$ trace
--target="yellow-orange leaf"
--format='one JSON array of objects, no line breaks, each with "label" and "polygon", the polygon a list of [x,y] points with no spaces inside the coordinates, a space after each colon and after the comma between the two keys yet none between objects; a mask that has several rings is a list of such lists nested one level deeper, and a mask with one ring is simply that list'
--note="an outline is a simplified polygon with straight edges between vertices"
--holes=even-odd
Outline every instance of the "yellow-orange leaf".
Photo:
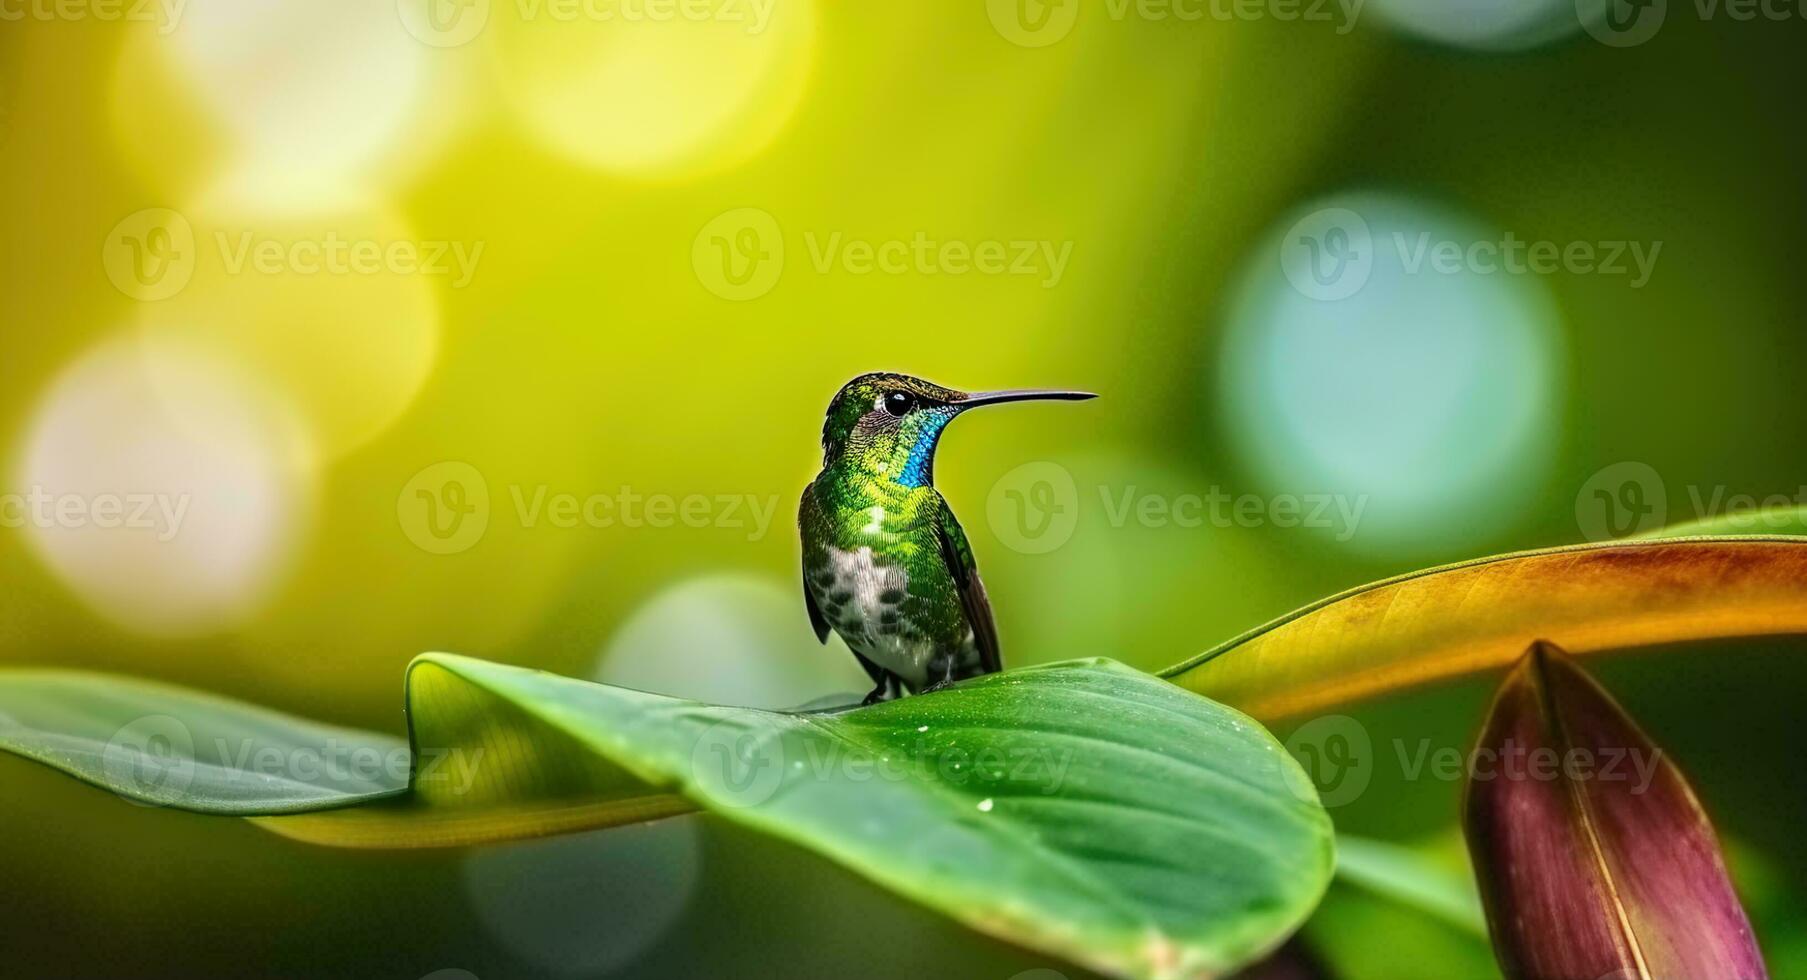
[{"label": "yellow-orange leaf", "polygon": [[1162,672],[1167,679],[1265,720],[1301,714],[1390,691],[1513,663],[1534,640],[1549,639],[1576,655],[1709,638],[1807,633],[1807,537],[1754,536],[1658,540],[1582,545],[1483,558],[1377,582],[1317,602]]},{"label": "yellow-orange leaf", "polygon": [[408,668],[406,703],[414,761],[410,793],[366,805],[252,818],[267,829],[305,842],[332,846],[387,849],[463,846],[604,828],[691,812],[696,806],[674,792],[654,789],[583,746],[575,737],[516,702],[460,675],[452,665],[462,661],[419,658]]}]

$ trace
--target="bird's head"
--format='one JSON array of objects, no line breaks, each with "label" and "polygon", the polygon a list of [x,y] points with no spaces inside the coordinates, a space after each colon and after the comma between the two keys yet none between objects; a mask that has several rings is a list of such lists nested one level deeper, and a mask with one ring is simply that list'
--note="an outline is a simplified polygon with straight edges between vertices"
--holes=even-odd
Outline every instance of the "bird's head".
[{"label": "bird's head", "polygon": [[843,386],[830,403],[823,431],[824,467],[848,461],[908,487],[931,483],[933,459],[940,435],[946,424],[963,412],[981,406],[1028,400],[1083,400],[1095,397],[1092,393],[1066,390],[1022,389],[969,392],[944,387],[906,374],[870,373],[856,377]]}]

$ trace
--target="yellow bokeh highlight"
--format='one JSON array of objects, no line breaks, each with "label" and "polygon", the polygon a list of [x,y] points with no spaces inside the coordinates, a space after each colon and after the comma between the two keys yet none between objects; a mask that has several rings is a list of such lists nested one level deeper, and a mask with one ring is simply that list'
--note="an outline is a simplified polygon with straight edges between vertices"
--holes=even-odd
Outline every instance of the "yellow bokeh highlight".
[{"label": "yellow bokeh highlight", "polygon": [[313,447],[328,459],[360,446],[392,424],[416,396],[430,374],[438,349],[439,316],[433,282],[458,289],[476,274],[482,243],[422,241],[387,206],[368,200],[302,216],[273,212],[254,196],[223,189],[179,212],[191,227],[194,245],[188,283],[172,297],[141,306],[140,323],[146,337],[207,349],[284,393],[297,405],[312,434]]},{"label": "yellow bokeh highlight", "polygon": [[611,638],[592,677],[600,682],[711,703],[784,710],[825,699],[857,700],[872,684],[840,641],[819,643],[801,610],[794,583],[776,576],[723,572],[689,578],[662,590],[638,606]]},{"label": "yellow bokeh highlight", "polygon": [[699,0],[666,8],[639,4],[541,2],[495,5],[489,24],[500,80],[509,103],[533,138],[557,153],[596,169],[645,177],[674,178],[729,167],[763,150],[789,120],[803,96],[813,58],[815,13],[812,3],[765,0]]},{"label": "yellow bokeh highlight", "polygon": [[168,53],[170,40],[153,29],[127,30],[112,70],[108,108],[115,141],[138,175],[163,193],[185,197],[216,181],[231,152],[229,135],[201,103],[196,83]]},{"label": "yellow bokeh highlight", "polygon": [[11,471],[11,485],[20,488],[1,517],[21,527],[34,550],[55,575],[95,611],[118,625],[157,636],[196,636],[235,627],[257,613],[283,579],[312,512],[313,480],[296,442],[305,438],[280,402],[202,351],[174,345],[140,343],[128,333],[89,350],[53,381],[35,411]]},{"label": "yellow bokeh highlight", "polygon": [[150,184],[165,193],[184,196],[223,180],[294,211],[328,207],[344,199],[346,185],[392,187],[404,183],[437,157],[451,137],[480,114],[485,101],[473,87],[479,52],[445,52],[426,47],[399,27],[392,6],[332,0],[264,8],[230,4],[188,5],[179,30],[165,33],[143,24],[126,31],[113,68],[109,106],[113,133],[125,157]]}]

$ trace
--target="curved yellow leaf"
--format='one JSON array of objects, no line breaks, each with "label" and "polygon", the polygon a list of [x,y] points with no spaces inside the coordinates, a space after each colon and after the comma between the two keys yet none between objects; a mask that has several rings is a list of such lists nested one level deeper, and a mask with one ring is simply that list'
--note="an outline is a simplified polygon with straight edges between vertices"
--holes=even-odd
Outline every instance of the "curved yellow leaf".
[{"label": "curved yellow leaf", "polygon": [[409,793],[367,805],[252,819],[273,832],[309,843],[352,848],[425,848],[474,845],[610,827],[691,812],[696,806],[675,793],[654,788],[582,745],[576,738],[519,703],[462,677],[430,654],[411,663],[405,681],[407,719],[414,762]]},{"label": "curved yellow leaf", "polygon": [[1534,641],[1548,638],[1576,655],[1709,638],[1807,633],[1807,538],[1782,536],[1684,538],[1582,545],[1483,558],[1388,579],[1333,596],[1260,627],[1161,673],[1173,682],[1266,720],[1302,714],[1398,689],[1509,665]]},{"label": "curved yellow leaf", "polygon": [[248,818],[252,822],[280,835],[308,844],[355,849],[412,849],[472,846],[607,828],[693,812],[696,807],[681,797],[657,792],[640,797],[587,802],[550,800],[465,808],[429,806],[407,797],[314,813]]}]

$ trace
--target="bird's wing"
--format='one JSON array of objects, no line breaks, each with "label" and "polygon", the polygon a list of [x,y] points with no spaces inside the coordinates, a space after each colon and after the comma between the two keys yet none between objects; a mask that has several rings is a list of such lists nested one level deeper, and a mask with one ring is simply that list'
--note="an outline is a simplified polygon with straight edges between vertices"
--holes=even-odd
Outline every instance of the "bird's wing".
[{"label": "bird's wing", "polygon": [[802,554],[803,594],[809,619],[819,642],[825,644],[830,630],[830,625],[811,592],[807,579],[809,567],[809,525],[820,522],[820,516],[813,483],[805,488],[800,505],[799,516],[799,525],[802,530],[803,547]]},{"label": "bird's wing", "polygon": [[805,582],[803,590],[806,607],[812,626],[819,642],[825,644],[830,630],[830,625],[818,605]]},{"label": "bird's wing", "polygon": [[977,570],[973,554],[965,534],[945,500],[940,500],[935,526],[943,560],[954,580],[985,671],[993,673],[1002,669],[1001,654],[990,602]]}]

